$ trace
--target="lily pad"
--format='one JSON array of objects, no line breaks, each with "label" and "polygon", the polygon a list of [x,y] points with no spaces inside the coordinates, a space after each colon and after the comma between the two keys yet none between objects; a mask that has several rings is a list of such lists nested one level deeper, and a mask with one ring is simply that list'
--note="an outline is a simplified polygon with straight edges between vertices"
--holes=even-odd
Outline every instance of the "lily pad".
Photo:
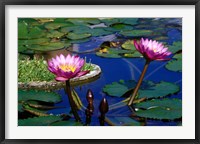
[{"label": "lily pad", "polygon": [[155,98],[162,97],[172,94],[176,93],[180,90],[179,86],[173,83],[162,81],[160,82],[155,84],[153,83],[149,83],[149,85],[147,87],[143,88],[141,88],[138,92],[138,96],[139,94],[138,98],[145,98],[146,96],[147,100],[149,98]]},{"label": "lily pad", "polygon": [[[143,82],[138,92],[138,98],[147,98],[147,99],[151,98],[155,98],[167,96],[167,95],[177,93],[179,90],[179,86],[175,84],[167,82],[162,81],[159,83],[154,83],[151,81],[145,81],[147,82]],[[133,91],[133,89],[136,85],[136,82],[131,80],[127,81],[123,82],[125,83],[119,82],[114,82],[111,84],[105,85],[103,89],[103,93],[104,92],[111,96],[121,97],[121,96],[129,91]]]},{"label": "lily pad", "polygon": [[109,27],[103,28],[108,31],[116,32],[121,31],[119,32],[123,31],[126,31],[131,30],[134,28],[132,26],[125,24],[120,24],[122,23],[118,24],[114,24]]},{"label": "lily pad", "polygon": [[69,21],[76,25],[82,25],[93,24],[94,25],[95,24],[99,24],[101,21],[97,18],[68,18],[67,21]]},{"label": "lily pad", "polygon": [[23,21],[23,22],[18,23],[18,39],[27,39],[40,38],[46,35],[44,32],[45,31],[36,26],[32,27],[29,27],[29,25]]},{"label": "lily pad", "polygon": [[172,45],[168,47],[169,51],[171,51],[173,53],[177,53],[177,52],[182,50],[182,42],[180,41],[176,41],[178,42],[173,42],[173,44]]},{"label": "lily pad", "polygon": [[27,47],[23,45],[18,45],[18,52],[23,52],[28,49],[27,48]]},{"label": "lily pad", "polygon": [[65,34],[55,30],[51,30],[53,31],[49,31],[51,32],[47,34],[47,37],[50,38],[60,38],[64,36]]},{"label": "lily pad", "polygon": [[57,103],[62,101],[61,96],[59,94],[52,92],[39,91],[31,90],[26,91],[22,90],[18,90],[18,101],[36,100],[46,102]]},{"label": "lily pad", "polygon": [[92,35],[88,33],[78,34],[71,32],[69,33],[65,36],[68,36],[66,37],[72,40],[84,39],[89,37]]},{"label": "lily pad", "polygon": [[32,45],[36,44],[41,45],[49,42],[49,39],[47,38],[38,38],[40,39],[36,39],[22,40],[18,40],[18,44],[21,45]]},{"label": "lily pad", "polygon": [[51,42],[45,45],[32,45],[27,48],[33,50],[38,51],[44,51],[42,52],[47,51],[56,50],[61,49],[65,47],[65,44],[61,42]]},{"label": "lily pad", "polygon": [[18,126],[48,126],[52,123],[57,121],[61,121],[63,119],[59,116],[41,116],[42,117],[27,118],[29,119],[18,120]]},{"label": "lily pad", "polygon": [[93,29],[92,29],[88,32],[91,34],[93,35],[91,36],[100,36],[109,35],[113,33],[114,32],[107,31],[102,28],[95,28]]},{"label": "lily pad", "polygon": [[138,23],[138,18],[104,18],[106,19],[101,19],[101,23],[102,21],[104,23],[108,26],[119,23],[125,24],[134,25]]},{"label": "lily pad", "polygon": [[119,19],[115,18],[104,18],[106,19],[101,19],[101,22],[106,24],[108,26],[113,25],[111,24],[119,23]]},{"label": "lily pad", "polygon": [[65,27],[68,26],[66,27],[74,26],[74,24],[70,22],[61,23],[53,22],[49,22],[51,23],[46,23],[45,26],[46,29],[53,30],[58,29],[64,27]]},{"label": "lily pad", "polygon": [[118,126],[141,126],[141,123],[140,122],[133,119],[129,117],[106,117],[106,121],[113,124],[113,125]]},{"label": "lily pad", "polygon": [[96,52],[96,55],[101,57],[108,58],[121,58],[121,56],[117,54],[113,54],[105,53]]},{"label": "lily pad", "polygon": [[88,33],[91,29],[88,27],[83,25],[79,26],[75,25],[76,26],[66,27],[61,28],[60,32],[61,30],[61,32],[66,34],[70,32],[73,32],[77,34],[81,34]]},{"label": "lily pad", "polygon": [[22,107],[24,107],[22,109],[27,112],[33,115],[38,116],[49,116],[49,114],[47,114],[47,111],[41,110],[34,108],[30,107],[27,103],[23,103]]},{"label": "lily pad", "polygon": [[69,120],[67,121],[61,121],[55,122],[49,125],[52,126],[84,126],[80,123],[75,121]]},{"label": "lily pad", "polygon": [[136,115],[142,117],[156,119],[165,119],[172,120],[177,119],[182,117],[182,100],[178,99],[170,99],[164,98],[166,99],[157,99],[149,101],[139,103],[134,105],[134,107],[139,108],[136,112]]},{"label": "lily pad", "polygon": [[181,72],[182,70],[182,53],[174,55],[173,59],[174,58],[176,58],[172,60],[167,63],[165,67],[169,70],[177,72]]},{"label": "lily pad", "polygon": [[152,30],[132,30],[128,31],[123,31],[118,34],[120,34],[126,37],[143,37],[150,36],[154,33],[153,32]]}]

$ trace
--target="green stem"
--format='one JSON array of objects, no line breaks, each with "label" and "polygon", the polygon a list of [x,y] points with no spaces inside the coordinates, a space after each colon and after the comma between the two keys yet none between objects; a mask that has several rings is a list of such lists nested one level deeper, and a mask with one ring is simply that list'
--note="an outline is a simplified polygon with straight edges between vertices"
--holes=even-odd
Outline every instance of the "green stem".
[{"label": "green stem", "polygon": [[132,94],[128,103],[128,106],[132,105],[133,102],[140,87],[143,80],[145,74],[149,65],[149,63],[152,61],[146,60],[146,62],[141,75],[140,76],[139,80],[134,90],[133,94]]},{"label": "green stem", "polygon": [[81,120],[77,112],[75,103],[74,102],[71,92],[71,89],[69,80],[67,80],[66,83],[66,92],[68,95],[69,102],[72,110],[72,112],[77,122],[80,122]]}]

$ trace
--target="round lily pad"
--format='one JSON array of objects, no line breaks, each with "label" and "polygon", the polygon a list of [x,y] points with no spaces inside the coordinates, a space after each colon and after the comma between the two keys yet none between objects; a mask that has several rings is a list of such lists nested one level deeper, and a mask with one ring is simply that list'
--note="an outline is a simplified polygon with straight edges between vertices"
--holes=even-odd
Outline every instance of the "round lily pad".
[{"label": "round lily pad", "polygon": [[172,120],[177,119],[182,117],[182,100],[178,99],[170,99],[164,98],[166,99],[157,99],[144,102],[139,103],[134,105],[134,106],[136,109],[136,115],[142,117],[156,119],[165,119]]},{"label": "round lily pad", "polygon": [[18,90],[18,101],[36,100],[46,102],[57,103],[61,101],[62,100],[60,95],[56,93],[52,92],[39,91],[31,90],[26,91],[22,90]]},{"label": "round lily pad", "polygon": [[165,67],[169,70],[177,72],[181,72],[182,70],[182,53],[174,55],[174,58],[173,56],[174,60],[173,58],[172,60],[167,63]]},{"label": "round lily pad", "polygon": [[53,30],[57,29],[68,26],[69,27],[70,26],[74,26],[74,24],[70,22],[61,23],[53,22],[49,22],[51,23],[46,23],[45,26],[46,29]]},{"label": "round lily pad", "polygon": [[182,42],[180,41],[176,41],[178,42],[173,42],[173,44],[169,46],[168,47],[169,51],[173,53],[177,53],[177,52],[182,50]]},{"label": "round lily pad", "polygon": [[69,33],[65,36],[68,36],[66,37],[72,40],[84,39],[89,37],[92,35],[87,33],[82,34],[78,34],[71,32]]},{"label": "round lily pad", "polygon": [[123,31],[118,34],[120,34],[127,37],[143,37],[150,36],[154,33],[153,32],[152,30],[132,30],[128,31]]},{"label": "round lily pad", "polygon": [[117,126],[138,126],[142,125],[140,122],[133,119],[129,117],[123,117],[119,116],[121,117],[106,117],[106,121],[108,121],[114,125]]},{"label": "round lily pad", "polygon": [[92,25],[96,24],[99,24],[100,22],[101,21],[97,18],[68,18],[67,21],[69,21],[76,25],[81,25],[94,24]]}]

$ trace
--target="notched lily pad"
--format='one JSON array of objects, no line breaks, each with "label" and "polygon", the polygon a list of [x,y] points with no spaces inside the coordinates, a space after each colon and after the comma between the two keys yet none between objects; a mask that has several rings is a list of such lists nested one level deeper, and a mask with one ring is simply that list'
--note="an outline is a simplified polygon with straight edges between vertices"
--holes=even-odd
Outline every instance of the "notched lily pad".
[{"label": "notched lily pad", "polygon": [[182,117],[182,100],[178,99],[170,99],[164,98],[166,99],[157,99],[144,102],[139,103],[134,105],[134,106],[137,110],[136,111],[136,115],[142,117],[156,119],[165,119],[172,120],[177,119]]},{"label": "notched lily pad", "polygon": [[174,55],[174,58],[173,56],[174,60],[173,58],[172,60],[167,63],[165,67],[169,70],[177,72],[181,72],[182,70],[182,53]]},{"label": "notched lily pad", "polygon": [[38,51],[44,51],[42,52],[47,51],[49,51],[61,49],[65,47],[65,44],[61,42],[51,42],[49,43],[45,44],[47,45],[32,45],[27,48],[33,50]]},{"label": "notched lily pad", "polygon": [[66,37],[72,40],[76,40],[83,39],[87,38],[91,36],[92,35],[88,33],[78,34],[71,32],[67,34]]},{"label": "notched lily pad", "polygon": [[170,46],[168,46],[169,51],[171,51],[173,53],[177,53],[177,52],[182,50],[182,42],[180,41],[176,41],[178,42],[172,42],[174,43]]}]

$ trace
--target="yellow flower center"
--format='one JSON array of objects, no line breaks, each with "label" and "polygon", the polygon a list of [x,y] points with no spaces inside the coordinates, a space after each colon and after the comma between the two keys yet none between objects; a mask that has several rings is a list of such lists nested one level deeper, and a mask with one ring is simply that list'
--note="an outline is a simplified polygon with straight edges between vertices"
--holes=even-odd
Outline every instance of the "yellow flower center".
[{"label": "yellow flower center", "polygon": [[157,52],[157,49],[155,48],[152,49],[154,50],[152,51]]},{"label": "yellow flower center", "polygon": [[59,68],[65,72],[71,72],[69,71],[74,72],[76,69],[76,67],[72,65],[63,65],[65,64],[59,66]]}]

